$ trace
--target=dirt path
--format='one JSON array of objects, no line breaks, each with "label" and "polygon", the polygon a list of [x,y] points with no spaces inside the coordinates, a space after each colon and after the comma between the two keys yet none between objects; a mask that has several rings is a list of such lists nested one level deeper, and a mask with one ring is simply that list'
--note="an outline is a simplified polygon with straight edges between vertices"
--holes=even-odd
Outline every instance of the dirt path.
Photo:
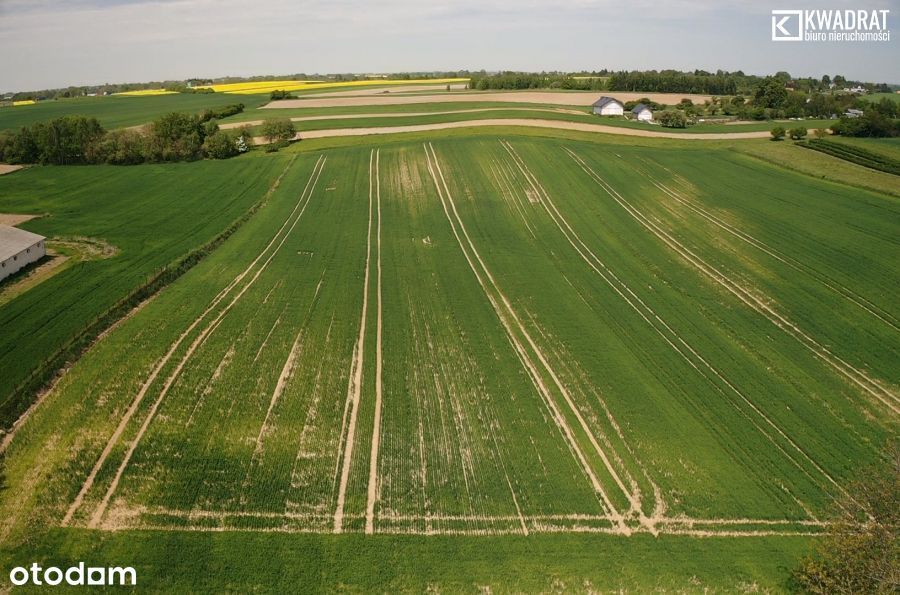
[{"label": "dirt path", "polygon": [[[422,117],[434,115],[446,115],[468,113],[477,113],[497,111],[522,111],[556,113],[562,113],[574,115],[590,115],[585,112],[573,109],[559,108],[524,107],[497,107],[495,108],[481,108],[424,112],[394,112],[339,114],[335,114],[312,116],[291,117],[290,120],[294,122],[357,119],[404,117]],[[265,120],[260,119],[240,122],[227,122],[219,125],[220,130],[226,130],[240,128],[244,126],[258,126],[263,124]]]},{"label": "dirt path", "polygon": [[[28,214],[20,214],[0,213],[0,225],[16,226],[24,222],[40,217],[42,215]],[[4,165],[0,163],[0,168],[4,167]],[[6,166],[9,167],[21,167],[19,166]]]},{"label": "dirt path", "polygon": [[[516,126],[602,133],[616,135],[639,137],[693,140],[733,140],[771,137],[769,131],[759,131],[728,133],[672,133],[595,124],[537,119],[511,119],[483,119],[455,122],[379,127],[332,129],[305,131],[297,135],[295,139],[307,139],[354,136],[376,135],[453,129],[475,127],[507,127]],[[254,137],[255,144],[266,144],[264,137]]]},{"label": "dirt path", "polygon": [[380,162],[380,149],[376,152],[375,167],[375,178],[377,213],[376,251],[377,255],[377,275],[376,279],[377,295],[376,354],[376,385],[376,395],[373,431],[371,443],[370,463],[367,500],[366,525],[365,532],[369,534],[374,533],[374,509],[377,496],[377,467],[380,442],[383,387],[383,360],[382,339],[383,331],[381,235],[382,225],[379,170]]},{"label": "dirt path", "polygon": [[25,166],[19,165],[13,165],[2,163],[0,163],[0,175],[8,174],[21,169]]},{"label": "dirt path", "polygon": [[343,445],[342,466],[336,508],[334,515],[334,533],[341,533],[343,529],[344,508],[354,446],[355,432],[361,394],[365,346],[365,340],[372,246],[373,184],[373,176],[375,150],[370,151],[369,176],[369,199],[366,261],[364,277],[362,309],[358,337],[354,350],[351,365],[351,373],[349,378],[344,418],[349,414],[349,420],[346,424],[342,423],[342,432],[345,424],[347,429]]},{"label": "dirt path", "polygon": [[427,103],[485,102],[534,103],[564,105],[590,106],[604,95],[613,97],[623,102],[639,100],[645,98],[655,102],[667,105],[675,105],[685,97],[698,104],[710,99],[709,95],[609,92],[594,91],[590,92],[550,92],[546,91],[488,92],[470,91],[472,92],[454,92],[439,94],[404,95],[380,94],[368,94],[361,96],[339,96],[323,97],[311,94],[308,98],[276,101],[265,105],[262,109],[286,109],[377,105],[393,105]]}]

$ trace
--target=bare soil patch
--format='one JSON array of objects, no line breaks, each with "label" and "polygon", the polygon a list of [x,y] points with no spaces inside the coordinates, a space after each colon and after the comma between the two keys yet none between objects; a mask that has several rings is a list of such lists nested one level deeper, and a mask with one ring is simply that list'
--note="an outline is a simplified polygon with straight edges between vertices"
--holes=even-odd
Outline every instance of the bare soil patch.
[{"label": "bare soil patch", "polygon": [[[18,214],[0,213],[0,225],[16,226],[24,222],[40,217],[42,215],[30,214]],[[14,167],[12,166],[6,166],[0,163],[0,170],[4,167]],[[9,173],[0,171],[0,176],[3,173]],[[22,166],[14,166],[18,168]]]},{"label": "bare soil patch", "polygon": [[21,169],[25,166],[19,165],[13,165],[0,163],[0,175],[11,173]]}]

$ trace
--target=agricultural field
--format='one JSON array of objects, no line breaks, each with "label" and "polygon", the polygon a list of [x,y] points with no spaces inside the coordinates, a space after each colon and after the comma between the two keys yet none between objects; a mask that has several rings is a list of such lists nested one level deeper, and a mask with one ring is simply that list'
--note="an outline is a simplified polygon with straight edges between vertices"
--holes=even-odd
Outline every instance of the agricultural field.
[{"label": "agricultural field", "polygon": [[432,79],[379,79],[348,81],[323,81],[291,80],[269,81],[255,81],[235,83],[226,83],[200,86],[196,88],[209,88],[218,93],[239,94],[250,94],[269,93],[276,90],[295,92],[312,92],[324,90],[363,89],[387,88],[401,86],[463,84],[470,80],[466,78],[434,78]]},{"label": "agricultural field", "polygon": [[19,226],[49,238],[49,247],[63,253],[91,252],[28,291],[10,300],[0,299],[0,365],[5,372],[0,376],[0,428],[6,430],[29,404],[34,387],[28,384],[45,379],[46,365],[59,352],[85,341],[83,333],[134,292],[165,271],[171,272],[182,259],[211,241],[263,198],[287,161],[281,156],[269,159],[256,155],[230,163],[206,161],[200,163],[130,167],[94,166],[72,167],[35,167],[0,177],[0,213],[24,213],[38,216]]},{"label": "agricultural field", "polygon": [[[245,590],[309,579],[321,588],[447,590],[781,589],[788,569],[823,530],[827,511],[861,466],[877,461],[900,416],[900,303],[895,288],[900,269],[900,198],[817,179],[715,146],[530,136],[492,130],[447,136],[427,134],[374,144],[371,138],[324,150],[297,145],[283,154],[240,157],[225,170],[197,173],[228,188],[252,175],[235,211],[266,195],[266,203],[212,253],[112,330],[78,360],[6,442],[6,488],[0,496],[0,557],[76,558],[87,550],[110,561],[127,549],[143,573],[171,588]],[[84,232],[128,248],[140,241],[143,272],[168,261],[150,249],[154,240],[125,223],[149,215],[138,196],[105,213],[101,227]],[[25,191],[48,176],[43,167],[0,179],[0,187],[20,188],[11,210],[68,211],[59,183],[47,182],[59,206],[30,203]],[[198,577],[188,571],[197,556],[222,568],[222,575]],[[142,166],[142,170],[171,180],[170,174],[214,165]],[[174,207],[165,212],[185,226],[200,225],[198,217]],[[162,574],[160,544],[178,558]],[[73,223],[35,219],[29,229]],[[235,217],[218,213],[205,231]]]},{"label": "agricultural field", "polygon": [[106,129],[143,125],[169,112],[178,111],[199,113],[206,109],[220,107],[241,102],[249,109],[256,107],[268,101],[268,95],[246,95],[239,98],[223,94],[152,94],[142,93],[134,96],[123,95],[100,97],[87,97],[42,101],[29,106],[0,108],[0,131],[11,130],[60,117],[77,115],[97,118]]}]

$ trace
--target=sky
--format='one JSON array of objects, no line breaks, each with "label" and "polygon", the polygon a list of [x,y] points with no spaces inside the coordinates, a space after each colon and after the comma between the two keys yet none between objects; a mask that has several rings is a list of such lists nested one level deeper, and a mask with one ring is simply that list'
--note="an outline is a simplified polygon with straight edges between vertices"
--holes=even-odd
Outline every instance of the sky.
[{"label": "sky", "polygon": [[[5,51],[0,66],[0,91],[25,91],[74,85],[299,73],[368,73],[458,70],[575,70],[626,69],[740,70],[758,75],[786,71],[795,76],[843,75],[852,80],[900,83],[900,0],[868,0],[821,2],[801,0],[307,0],[0,0],[0,45]],[[775,42],[771,40],[771,10],[807,8],[887,9],[892,38],[886,42]]]}]

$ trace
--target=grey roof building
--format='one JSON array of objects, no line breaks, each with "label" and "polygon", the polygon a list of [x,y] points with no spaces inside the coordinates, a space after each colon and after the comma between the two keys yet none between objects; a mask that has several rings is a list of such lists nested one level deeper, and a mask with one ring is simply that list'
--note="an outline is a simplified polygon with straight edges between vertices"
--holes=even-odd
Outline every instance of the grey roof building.
[{"label": "grey roof building", "polygon": [[0,281],[46,255],[45,237],[22,229],[4,225],[0,225]]}]

